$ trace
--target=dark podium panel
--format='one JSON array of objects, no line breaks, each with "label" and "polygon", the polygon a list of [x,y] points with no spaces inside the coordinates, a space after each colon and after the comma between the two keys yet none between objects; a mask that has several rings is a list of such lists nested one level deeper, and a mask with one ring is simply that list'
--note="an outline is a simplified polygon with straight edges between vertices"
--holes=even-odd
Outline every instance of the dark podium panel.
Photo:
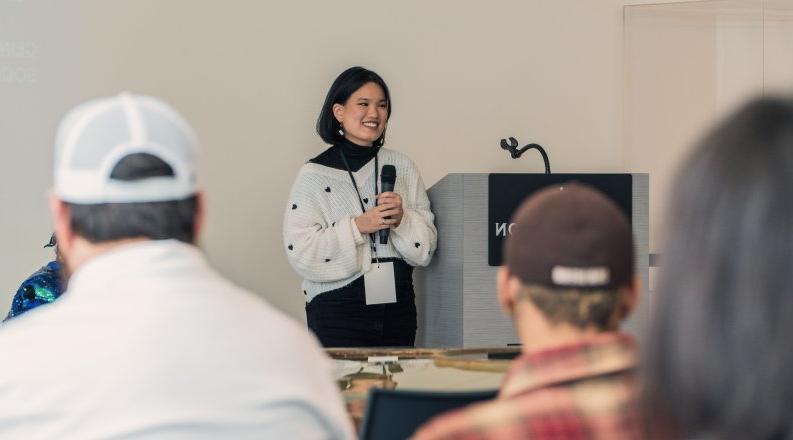
[{"label": "dark podium panel", "polygon": [[[438,232],[438,248],[430,266],[416,271],[418,322],[417,347],[497,347],[518,342],[510,320],[502,314],[496,298],[495,278],[500,262],[501,242],[508,232],[510,215],[523,199],[538,189],[571,181],[589,184],[603,191],[627,213],[632,223],[636,249],[636,267],[644,286],[648,286],[649,212],[649,180],[646,174],[448,174],[428,190]],[[637,334],[648,313],[649,298],[642,296],[639,306],[625,326],[629,332]]]},{"label": "dark podium panel", "polygon": [[589,185],[601,191],[619,206],[628,218],[632,219],[632,176],[628,174],[489,174],[488,179],[488,265],[493,266],[500,266],[502,257],[502,245],[511,227],[510,218],[525,199],[540,190],[551,187],[563,190],[566,184],[575,182]]}]

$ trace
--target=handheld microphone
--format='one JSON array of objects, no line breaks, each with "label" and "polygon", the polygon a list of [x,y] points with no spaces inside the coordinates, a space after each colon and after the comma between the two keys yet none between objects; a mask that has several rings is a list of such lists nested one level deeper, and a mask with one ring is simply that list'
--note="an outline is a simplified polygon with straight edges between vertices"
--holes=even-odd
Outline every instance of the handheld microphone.
[{"label": "handheld microphone", "polygon": [[[396,177],[396,168],[392,165],[383,165],[381,173],[381,193],[388,192],[392,192],[394,189]],[[387,244],[390,231],[390,227],[379,231],[380,244]]]}]

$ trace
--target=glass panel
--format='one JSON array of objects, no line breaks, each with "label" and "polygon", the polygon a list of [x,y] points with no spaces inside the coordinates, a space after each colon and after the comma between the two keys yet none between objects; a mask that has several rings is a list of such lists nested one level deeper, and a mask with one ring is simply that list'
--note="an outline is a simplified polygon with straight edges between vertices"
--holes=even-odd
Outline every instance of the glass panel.
[{"label": "glass panel", "polygon": [[[769,4],[761,0],[720,0],[666,4],[660,4],[625,7],[624,51],[625,73],[624,153],[626,168],[632,172],[650,172],[650,253],[659,252],[667,194],[675,179],[674,172],[697,138],[718,118],[749,97],[763,93],[764,80],[768,73],[766,67],[772,63],[763,49],[768,43],[763,20]],[[793,26],[789,14],[779,13],[776,33],[783,37]],[[776,80],[781,84],[790,83],[792,75]],[[784,49],[775,49],[775,58],[783,57]],[[791,64],[787,59],[772,62]]]},{"label": "glass panel", "polygon": [[664,229],[663,221],[667,195],[675,179],[674,172],[698,138],[719,118],[750,97],[764,94],[793,91],[793,15],[793,2],[786,0],[716,0],[666,4],[626,6],[624,10],[624,157],[626,170],[650,173],[650,252],[661,252],[659,240]]}]

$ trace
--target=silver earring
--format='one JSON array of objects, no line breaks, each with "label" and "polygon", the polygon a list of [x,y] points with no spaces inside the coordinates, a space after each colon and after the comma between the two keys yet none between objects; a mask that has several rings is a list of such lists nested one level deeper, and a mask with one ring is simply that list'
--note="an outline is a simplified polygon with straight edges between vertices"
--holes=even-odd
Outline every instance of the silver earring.
[{"label": "silver earring", "polygon": [[342,136],[344,135],[344,132],[342,128],[340,127],[339,131],[338,129],[338,134]]}]

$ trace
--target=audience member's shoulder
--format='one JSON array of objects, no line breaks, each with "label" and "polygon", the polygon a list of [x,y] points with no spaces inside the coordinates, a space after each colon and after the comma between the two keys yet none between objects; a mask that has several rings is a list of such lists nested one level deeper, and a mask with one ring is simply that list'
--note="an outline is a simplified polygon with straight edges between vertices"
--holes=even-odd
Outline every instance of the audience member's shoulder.
[{"label": "audience member's shoulder", "polygon": [[[443,414],[433,419],[419,429],[414,438],[421,440],[478,438],[486,439],[539,438],[556,438],[553,432],[566,432],[574,437],[580,431],[589,432],[593,429],[597,431],[597,424],[592,424],[592,414],[581,414],[571,402],[569,392],[552,389],[543,389],[525,395],[518,398],[493,400],[469,406],[463,409]],[[605,423],[610,423],[610,412],[601,420]],[[537,434],[539,433],[551,433],[550,437]]]},{"label": "audience member's shoulder", "polygon": [[274,338],[296,340],[304,340],[310,336],[307,329],[298,323],[297,320],[287,314],[274,306],[261,296],[256,294],[241,287],[235,286],[235,302],[238,313],[246,315],[246,319],[253,325],[260,327],[261,330]]},{"label": "audience member's shoulder", "polygon": [[51,303],[53,304],[44,304],[8,320],[0,323],[0,352],[8,353],[5,348],[15,346],[42,347],[51,340],[53,335],[59,335],[63,327],[63,321],[59,319],[61,304]]},{"label": "audience member's shoulder", "polygon": [[[308,330],[304,324],[268,303],[265,299],[246,291],[249,306],[245,307],[247,315],[245,319],[249,325],[252,340],[258,341],[256,350],[263,356],[279,360],[271,366],[288,374],[298,369],[304,372],[308,372],[324,370],[330,371],[330,361],[325,354],[317,338]],[[307,375],[306,381],[310,382],[316,378],[309,380]]]}]

